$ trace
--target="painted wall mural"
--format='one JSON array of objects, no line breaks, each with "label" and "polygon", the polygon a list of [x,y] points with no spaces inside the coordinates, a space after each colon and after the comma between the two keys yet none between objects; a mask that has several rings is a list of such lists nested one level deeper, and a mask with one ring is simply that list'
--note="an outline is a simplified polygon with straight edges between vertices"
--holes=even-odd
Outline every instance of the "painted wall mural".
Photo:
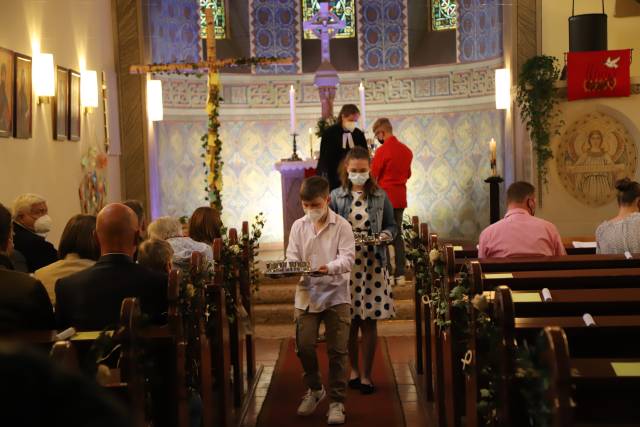
[{"label": "painted wall mural", "polygon": [[[475,239],[488,222],[488,185],[482,181],[490,174],[488,141],[493,137],[497,139],[499,152],[498,169],[503,170],[501,134],[503,127],[503,113],[493,110],[468,112],[390,116],[398,137],[409,145],[414,153],[413,175],[408,185],[409,201],[408,214],[415,214],[429,222],[432,229],[444,236]],[[244,121],[222,120],[222,137],[226,142],[222,152],[225,164],[223,195],[225,210],[223,220],[230,225],[239,225],[239,221],[250,219],[261,210],[267,219],[264,242],[280,242],[283,237],[280,175],[274,168],[275,162],[291,154],[287,120],[266,120]],[[205,121],[175,121],[158,122],[159,171],[160,175],[161,214],[179,216],[191,213],[195,208],[206,204],[199,146],[194,143],[205,130]],[[298,122],[300,134],[313,125],[312,120]],[[300,144],[299,152],[306,154],[309,150],[306,141]]]},{"label": "painted wall mural", "polygon": [[153,63],[183,62],[196,62],[199,57],[199,5],[197,1],[191,0],[150,0],[148,4],[148,28],[151,45],[152,59]]},{"label": "painted wall mural", "polygon": [[596,207],[604,205],[615,199],[617,192],[615,188],[615,182],[619,179],[626,177],[634,177],[637,165],[637,157],[636,146],[627,128],[617,119],[609,115],[599,112],[592,112],[581,117],[569,126],[564,134],[560,143],[559,152],[555,155],[559,174],[565,188],[572,196],[586,205]]},{"label": "painted wall mural", "polygon": [[301,50],[301,26],[299,20],[300,12],[298,0],[250,0],[250,18],[251,52],[252,56],[293,58],[293,65],[262,65],[255,67],[255,73],[260,74],[293,74],[301,70],[301,60],[300,56]]},{"label": "painted wall mural", "polygon": [[409,67],[408,52],[407,0],[360,0],[358,11],[359,41],[359,66],[361,70],[387,70],[404,68]]},{"label": "painted wall mural", "polygon": [[468,62],[485,60],[502,56],[503,51],[502,44],[502,17],[501,8],[502,2],[498,0],[458,0],[458,62]]}]

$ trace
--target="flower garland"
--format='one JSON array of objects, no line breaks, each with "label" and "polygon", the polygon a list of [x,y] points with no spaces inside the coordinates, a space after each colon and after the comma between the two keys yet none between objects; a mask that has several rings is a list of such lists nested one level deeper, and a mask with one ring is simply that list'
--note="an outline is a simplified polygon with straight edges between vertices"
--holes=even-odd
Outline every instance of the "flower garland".
[{"label": "flower garland", "polygon": [[205,199],[221,213],[223,209],[222,202],[222,168],[224,164],[222,157],[222,142],[219,137],[219,130],[220,126],[219,115],[219,106],[221,100],[219,90],[219,76],[217,72],[209,73],[209,92],[207,102],[208,124],[207,128],[208,132],[201,137],[201,146],[204,151],[200,156],[204,159],[203,166],[205,173],[205,189],[206,195]]},{"label": "flower garland", "polygon": [[180,63],[170,64],[154,63],[147,65],[132,65],[129,69],[129,74],[143,74],[147,73],[164,74],[178,74],[182,75],[203,74],[208,71],[215,71],[221,68],[233,68],[243,66],[250,66],[280,64],[291,64],[292,60],[289,58],[265,57],[247,57],[243,58],[232,58],[216,60],[213,65],[206,61],[194,63]]}]

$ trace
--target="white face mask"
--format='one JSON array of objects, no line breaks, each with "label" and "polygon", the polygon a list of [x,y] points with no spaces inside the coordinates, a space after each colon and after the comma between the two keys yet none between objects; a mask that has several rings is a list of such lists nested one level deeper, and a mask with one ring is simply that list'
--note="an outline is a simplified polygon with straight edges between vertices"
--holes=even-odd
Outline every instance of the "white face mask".
[{"label": "white face mask", "polygon": [[348,177],[351,182],[355,185],[360,186],[364,185],[368,180],[369,178],[369,172],[358,173],[354,172],[349,172]]},{"label": "white face mask", "polygon": [[40,217],[34,222],[34,231],[38,234],[44,234],[49,233],[52,227],[52,220],[50,216],[48,215],[44,215]]},{"label": "white face mask", "polygon": [[343,125],[344,129],[348,130],[349,132],[353,132],[356,128],[356,122],[352,121],[343,121]]},{"label": "white face mask", "polygon": [[320,221],[325,214],[326,212],[326,206],[325,208],[315,209],[309,209],[305,210],[305,213],[308,218],[314,223]]}]

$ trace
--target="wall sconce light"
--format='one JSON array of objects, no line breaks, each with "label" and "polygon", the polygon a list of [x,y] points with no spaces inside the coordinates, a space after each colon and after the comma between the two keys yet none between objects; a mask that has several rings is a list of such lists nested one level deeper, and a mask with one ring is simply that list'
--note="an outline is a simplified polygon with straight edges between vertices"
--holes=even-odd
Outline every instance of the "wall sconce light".
[{"label": "wall sconce light", "polygon": [[38,104],[45,103],[49,103],[50,97],[55,96],[55,76],[53,55],[45,53],[34,53],[32,67],[33,68],[32,75],[32,82],[35,94],[38,98]]},{"label": "wall sconce light", "polygon": [[81,104],[85,109],[85,113],[91,113],[93,109],[98,107],[98,95],[97,72],[94,70],[83,70],[81,73],[81,88],[80,92],[81,96]]},{"label": "wall sconce light", "polygon": [[163,120],[163,110],[162,87],[162,80],[147,80],[147,116],[149,121],[159,121]]},{"label": "wall sconce light", "polygon": [[505,68],[501,69],[495,69],[495,97],[496,109],[501,109],[505,110],[510,108],[511,102],[511,82],[509,70]]}]

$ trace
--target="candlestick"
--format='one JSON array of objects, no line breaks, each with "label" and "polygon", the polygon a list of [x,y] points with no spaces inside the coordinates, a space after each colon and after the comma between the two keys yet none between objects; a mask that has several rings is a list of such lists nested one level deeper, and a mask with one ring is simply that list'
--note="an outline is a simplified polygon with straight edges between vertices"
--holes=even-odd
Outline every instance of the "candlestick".
[{"label": "candlestick", "polygon": [[291,134],[295,134],[296,130],[296,124],[295,99],[296,93],[295,89],[293,85],[291,85],[289,93],[290,101],[290,132]]},{"label": "candlestick", "polygon": [[362,81],[361,81],[359,86],[360,102],[360,108],[361,112],[360,119],[360,124],[363,131],[366,131],[366,100],[365,89]]},{"label": "candlestick", "polygon": [[496,150],[496,142],[494,138],[492,138],[489,144],[490,146],[490,161],[492,173],[493,177],[497,175],[497,171]]},{"label": "candlestick", "polygon": [[310,155],[310,159],[313,159],[313,129],[311,128],[309,128],[309,143]]}]

